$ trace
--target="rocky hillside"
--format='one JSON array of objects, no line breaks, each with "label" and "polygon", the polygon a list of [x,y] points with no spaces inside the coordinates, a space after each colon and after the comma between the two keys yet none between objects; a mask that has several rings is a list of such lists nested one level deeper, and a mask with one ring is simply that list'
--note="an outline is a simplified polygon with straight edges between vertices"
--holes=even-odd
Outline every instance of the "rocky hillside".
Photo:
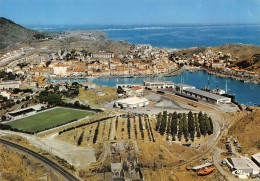
[{"label": "rocky hillside", "polygon": [[260,151],[260,108],[256,108],[251,112],[249,112],[239,120],[231,127],[229,131],[229,135],[232,135],[233,137],[237,137],[239,143],[242,145],[243,149],[243,153],[252,154],[256,153]]},{"label": "rocky hillside", "polygon": [[35,39],[44,38],[44,35],[35,31],[25,28],[20,25],[17,24],[12,21],[2,17],[0,17],[0,49],[4,48],[10,45],[13,45],[18,42],[22,42]]},{"label": "rocky hillside", "polygon": [[185,57],[190,57],[194,54],[203,53],[208,52],[206,51],[211,50],[214,52],[218,51],[223,53],[224,54],[231,54],[232,56],[237,58],[237,61],[233,63],[230,67],[235,67],[244,69],[257,72],[260,72],[260,59],[258,55],[258,57],[254,57],[254,55],[259,54],[260,54],[260,46],[245,44],[227,44],[219,46],[206,48],[208,47],[202,47],[194,48],[184,49],[175,54],[178,56]]},{"label": "rocky hillside", "polygon": [[252,57],[256,54],[260,54],[260,46],[251,45],[245,44],[227,44],[225,45],[220,46],[212,48],[210,48],[214,51],[220,51],[224,53],[229,53],[235,57],[237,57],[238,60],[231,65],[230,67],[236,67],[252,71],[259,72],[260,72],[260,62],[259,57]]}]

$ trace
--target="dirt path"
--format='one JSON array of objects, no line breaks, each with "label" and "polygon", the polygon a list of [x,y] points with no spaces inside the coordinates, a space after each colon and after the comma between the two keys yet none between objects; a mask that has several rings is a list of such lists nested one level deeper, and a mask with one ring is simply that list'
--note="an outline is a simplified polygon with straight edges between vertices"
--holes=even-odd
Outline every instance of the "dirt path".
[{"label": "dirt path", "polygon": [[115,119],[110,120],[112,121],[111,127],[110,138],[109,140],[114,140],[115,132]]},{"label": "dirt path", "polygon": [[75,167],[84,168],[88,167],[91,162],[95,162],[96,160],[94,149],[90,146],[86,147],[78,147],[57,139],[56,138],[58,135],[58,133],[51,134],[45,137],[41,138],[34,135],[24,134],[25,133],[20,133],[9,131],[1,131],[2,134],[10,134],[22,136],[22,137],[27,139],[33,146],[51,153],[61,158],[66,160],[71,164],[75,166]]}]

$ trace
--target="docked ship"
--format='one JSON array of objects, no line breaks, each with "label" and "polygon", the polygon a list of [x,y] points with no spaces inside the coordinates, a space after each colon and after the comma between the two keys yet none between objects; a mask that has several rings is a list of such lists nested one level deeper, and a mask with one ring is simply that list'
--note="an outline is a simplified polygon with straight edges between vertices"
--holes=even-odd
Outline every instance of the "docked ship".
[{"label": "docked ship", "polygon": [[220,89],[219,88],[217,85],[216,89],[211,89],[204,87],[206,88],[201,88],[201,90],[212,93],[220,95],[226,97],[231,98],[231,101],[234,102],[235,102],[235,94],[228,94],[227,81],[226,84],[226,90]]}]

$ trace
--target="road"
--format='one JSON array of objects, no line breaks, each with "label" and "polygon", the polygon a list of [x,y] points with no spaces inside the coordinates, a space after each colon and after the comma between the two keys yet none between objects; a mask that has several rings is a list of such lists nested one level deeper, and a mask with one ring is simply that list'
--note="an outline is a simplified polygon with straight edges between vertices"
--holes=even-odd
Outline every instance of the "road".
[{"label": "road", "polygon": [[[215,153],[213,159],[214,163],[221,174],[225,176],[227,174],[219,164],[220,151],[216,146],[217,143],[221,137],[227,133],[227,131],[231,124],[230,123],[234,122],[234,120],[239,118],[234,117],[231,121],[229,116],[228,118],[221,113],[226,112],[233,112],[237,111],[238,108],[234,107],[231,107],[227,109],[214,105],[204,102],[198,101],[198,102],[191,100],[186,100],[189,102],[193,102],[197,104],[205,106],[209,108],[211,108],[207,111],[203,111],[206,113],[212,118],[213,122],[213,126],[214,130],[213,133],[210,138],[204,143],[200,146],[201,151],[196,157],[181,164],[182,165],[192,162],[199,159],[206,154],[211,150],[215,150]],[[170,92],[167,92],[166,95],[169,94],[169,95],[179,97]],[[228,180],[233,181],[234,179],[228,177]],[[241,117],[241,114],[237,117]]]},{"label": "road", "polygon": [[1,139],[0,138],[0,143],[5,145],[9,147],[17,150],[23,152],[23,153],[32,157],[39,161],[43,164],[47,166],[53,170],[57,173],[63,178],[66,180],[71,181],[79,181],[79,179],[64,168],[59,165],[53,161],[46,157],[20,145],[14,143]]},{"label": "road", "polygon": [[228,181],[236,181],[239,179],[237,178],[236,178],[230,174],[230,172],[228,173],[225,171],[219,163],[219,158],[221,154],[224,151],[220,149],[215,146],[214,145],[215,154],[214,152],[213,158],[213,162],[218,171],[224,176],[226,177],[224,178]]}]

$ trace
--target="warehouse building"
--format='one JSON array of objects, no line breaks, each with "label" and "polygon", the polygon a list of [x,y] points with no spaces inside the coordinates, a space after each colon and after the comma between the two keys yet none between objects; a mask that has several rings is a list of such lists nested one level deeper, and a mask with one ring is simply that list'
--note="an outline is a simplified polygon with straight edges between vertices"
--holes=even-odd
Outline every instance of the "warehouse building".
[{"label": "warehouse building", "polygon": [[183,93],[189,96],[203,100],[207,101],[208,102],[216,104],[223,103],[231,103],[231,98],[226,97],[215,94],[208,92],[197,89],[191,88],[185,88],[187,89],[183,90]]},{"label": "warehouse building", "polygon": [[188,85],[184,84],[176,84],[175,89],[176,91],[181,92],[182,92],[187,89],[195,89],[195,86]]},{"label": "warehouse building", "polygon": [[130,97],[129,98],[117,100],[115,103],[116,108],[117,107],[126,108],[132,108],[130,109],[134,108],[143,107],[149,104],[149,102],[146,98]]},{"label": "warehouse building", "polygon": [[166,88],[174,88],[175,86],[175,84],[171,81],[144,81],[144,86],[148,88],[163,88],[161,89]]},{"label": "warehouse building", "polygon": [[260,172],[260,168],[250,159],[246,157],[242,157],[240,158],[227,158],[227,164],[232,170],[236,170],[240,172],[240,173],[249,174],[259,174]]}]

